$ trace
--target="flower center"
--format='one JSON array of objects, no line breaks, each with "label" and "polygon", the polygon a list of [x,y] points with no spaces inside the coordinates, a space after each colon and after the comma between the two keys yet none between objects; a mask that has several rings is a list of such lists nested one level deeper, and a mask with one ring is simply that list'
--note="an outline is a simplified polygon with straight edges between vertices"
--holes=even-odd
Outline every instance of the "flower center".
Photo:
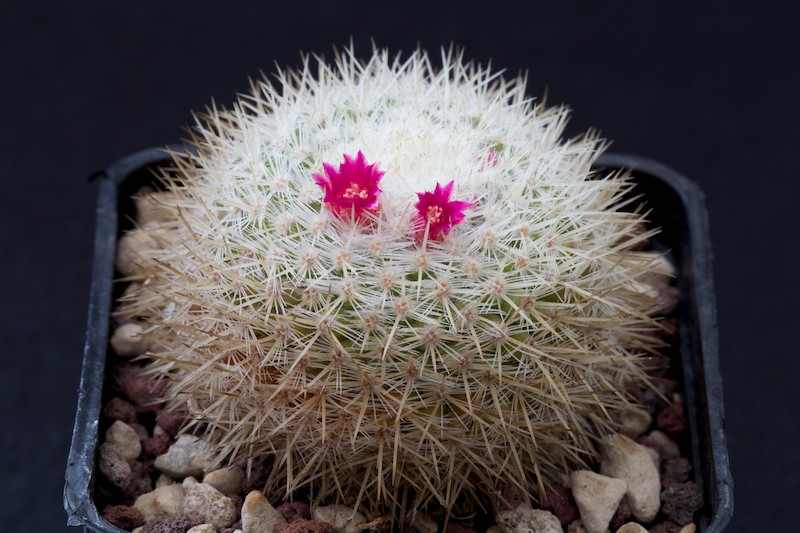
[{"label": "flower center", "polygon": [[361,199],[367,199],[369,195],[368,191],[364,188],[353,182],[351,182],[349,187],[345,190],[343,194],[343,198],[351,200],[357,197]]},{"label": "flower center", "polygon": [[428,206],[426,212],[426,217],[428,222],[432,224],[437,224],[441,221],[441,217],[443,213],[443,209],[439,206]]}]

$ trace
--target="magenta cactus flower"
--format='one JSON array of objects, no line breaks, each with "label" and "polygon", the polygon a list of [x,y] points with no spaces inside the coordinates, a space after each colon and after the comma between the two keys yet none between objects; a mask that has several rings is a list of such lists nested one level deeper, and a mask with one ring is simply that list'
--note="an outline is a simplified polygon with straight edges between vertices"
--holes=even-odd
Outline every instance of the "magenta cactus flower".
[{"label": "magenta cactus flower", "polygon": [[339,216],[353,216],[357,219],[363,218],[365,213],[378,211],[378,195],[382,192],[377,186],[384,173],[378,169],[378,163],[368,165],[363,154],[359,149],[355,159],[343,153],[344,162],[339,165],[338,171],[331,165],[327,163],[323,164],[325,175],[314,173],[313,177],[315,181],[323,190],[325,194],[324,201],[327,207],[335,214]]},{"label": "magenta cactus flower", "polygon": [[454,185],[454,180],[451,180],[444,188],[437,182],[434,192],[427,192],[417,193],[419,200],[415,205],[417,213],[420,234],[424,236],[426,229],[428,239],[435,240],[441,240],[449,233],[452,227],[463,222],[465,218],[464,211],[473,205],[471,202],[450,200]]}]

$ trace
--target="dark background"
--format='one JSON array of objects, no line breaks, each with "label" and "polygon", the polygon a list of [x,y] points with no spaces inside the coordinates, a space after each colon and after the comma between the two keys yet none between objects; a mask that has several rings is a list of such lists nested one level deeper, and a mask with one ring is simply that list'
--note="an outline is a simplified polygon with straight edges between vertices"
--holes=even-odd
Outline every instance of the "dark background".
[{"label": "dark background", "polygon": [[547,93],[549,104],[567,103],[574,111],[570,133],[598,127],[613,143],[613,150],[646,155],[666,163],[696,181],[706,192],[712,227],[729,450],[735,485],[735,514],[728,531],[789,531],[796,520],[800,475],[797,371],[798,239],[789,232],[797,227],[800,48],[795,13],[760,2],[745,8],[726,3],[625,2],[545,3],[537,2],[396,2],[391,9],[376,2],[162,2],[53,2],[48,6],[5,0],[0,8],[0,150],[2,242],[0,248],[0,385],[3,428],[0,432],[0,530],[34,532],[69,531],[60,499],[78,386],[90,276],[95,189],[86,176],[133,151],[180,140],[192,110],[201,110],[213,100],[227,106],[258,72],[300,63],[299,51],[326,53],[353,40],[363,55],[370,52],[370,38],[393,51],[410,51],[419,44],[432,51],[452,42],[465,48],[468,56],[513,74],[527,70],[531,95]]}]

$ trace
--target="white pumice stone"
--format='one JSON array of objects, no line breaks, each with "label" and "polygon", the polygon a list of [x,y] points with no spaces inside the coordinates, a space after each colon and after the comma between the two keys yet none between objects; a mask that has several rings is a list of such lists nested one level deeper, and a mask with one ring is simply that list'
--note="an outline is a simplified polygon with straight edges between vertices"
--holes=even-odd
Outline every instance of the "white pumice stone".
[{"label": "white pumice stone", "polygon": [[232,500],[210,485],[196,482],[185,488],[185,496],[183,504],[183,515],[192,520],[201,520],[212,525],[217,528],[229,527],[237,520],[237,511]]},{"label": "white pumice stone", "polygon": [[643,523],[649,523],[654,519],[660,508],[660,476],[659,471],[645,447],[620,434],[615,434],[606,437],[600,441],[601,457],[601,465],[600,472],[604,475],[624,480],[627,485],[626,496],[632,513],[637,520]]},{"label": "white pumice stone", "polygon": [[182,479],[189,476],[201,478],[212,462],[207,447],[207,442],[192,435],[181,435],[170,447],[166,453],[157,457],[154,464],[157,469],[175,479]]},{"label": "white pumice stone", "polygon": [[202,481],[212,486],[224,494],[235,494],[241,492],[245,476],[244,470],[238,466],[230,466],[225,468],[219,469],[206,473]]},{"label": "white pumice stone", "polygon": [[635,522],[630,522],[623,525],[618,529],[617,528],[616,533],[648,533],[647,529]]},{"label": "white pumice stone", "polygon": [[353,509],[353,508],[342,505],[329,505],[318,507],[312,511],[312,519],[328,523],[332,525],[337,533],[358,533],[364,530],[367,522],[364,516]]},{"label": "white pumice stone", "polygon": [[571,473],[571,487],[573,496],[578,507],[583,524],[588,533],[605,533],[614,514],[627,489],[627,484],[623,480],[609,477],[587,470],[581,470]]},{"label": "white pumice stone", "polygon": [[140,355],[147,350],[148,342],[143,325],[135,322],[128,322],[116,328],[109,341],[112,348],[117,355],[125,357],[131,357]]},{"label": "white pumice stone", "polygon": [[119,450],[115,445],[108,443],[104,443],[99,446],[98,453],[98,470],[110,481],[116,486],[120,488],[124,488],[130,483],[132,475],[132,470],[126,459],[120,454]]},{"label": "white pumice stone", "polygon": [[286,523],[283,517],[268,501],[262,492],[258,491],[252,491],[246,495],[241,511],[241,520],[243,533],[259,533],[272,532],[280,526]]},{"label": "white pumice stone", "polygon": [[134,460],[141,454],[142,446],[137,433],[132,427],[124,422],[117,420],[106,430],[105,442],[116,447],[119,454],[125,459],[130,460]]},{"label": "white pumice stone", "polygon": [[514,509],[501,511],[496,516],[496,525],[501,529],[503,533],[524,533],[532,531],[538,533],[563,533],[560,521],[555,515],[548,511],[539,509],[534,509],[528,504],[523,503]]},{"label": "white pumice stone", "polygon": [[133,507],[139,510],[143,515],[146,522],[181,516],[183,509],[183,503],[185,494],[184,488],[179,484],[173,484],[171,485],[159,487],[148,493],[140,495],[134,502]]}]

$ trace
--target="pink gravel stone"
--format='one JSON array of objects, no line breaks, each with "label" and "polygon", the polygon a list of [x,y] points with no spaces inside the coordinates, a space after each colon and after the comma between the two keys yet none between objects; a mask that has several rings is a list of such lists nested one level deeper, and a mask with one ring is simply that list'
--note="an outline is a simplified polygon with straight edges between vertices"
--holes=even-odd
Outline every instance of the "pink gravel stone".
[{"label": "pink gravel stone", "polygon": [[658,414],[656,421],[658,427],[671,435],[675,435],[684,431],[687,426],[687,420],[683,406],[679,404],[672,404],[663,408]]},{"label": "pink gravel stone", "polygon": [[310,520],[311,516],[309,505],[302,502],[286,502],[276,508],[277,511],[283,516],[287,523],[290,523],[298,519]]},{"label": "pink gravel stone", "polygon": [[140,374],[132,373],[122,378],[120,382],[120,388],[130,401],[134,403],[138,411],[144,413],[154,413],[160,411],[163,407],[160,401],[161,395],[167,385],[167,381],[145,377]]},{"label": "pink gravel stone", "polygon": [[517,486],[511,483],[506,483],[501,490],[501,495],[499,503],[500,510],[510,510],[514,509],[525,501],[525,493]]},{"label": "pink gravel stone", "polygon": [[702,507],[703,503],[703,496],[698,486],[692,482],[672,484],[661,492],[661,499],[662,503],[661,512],[670,520],[681,525],[685,525],[692,522],[694,513]]},{"label": "pink gravel stone", "polygon": [[142,514],[138,509],[125,505],[114,505],[105,507],[102,512],[103,518],[112,524],[123,529],[131,530],[144,524],[144,518]]},{"label": "pink gravel stone", "polygon": [[558,518],[562,525],[566,525],[575,520],[578,516],[578,508],[570,489],[560,484],[556,483],[547,488],[541,502],[541,508],[550,511]]}]

